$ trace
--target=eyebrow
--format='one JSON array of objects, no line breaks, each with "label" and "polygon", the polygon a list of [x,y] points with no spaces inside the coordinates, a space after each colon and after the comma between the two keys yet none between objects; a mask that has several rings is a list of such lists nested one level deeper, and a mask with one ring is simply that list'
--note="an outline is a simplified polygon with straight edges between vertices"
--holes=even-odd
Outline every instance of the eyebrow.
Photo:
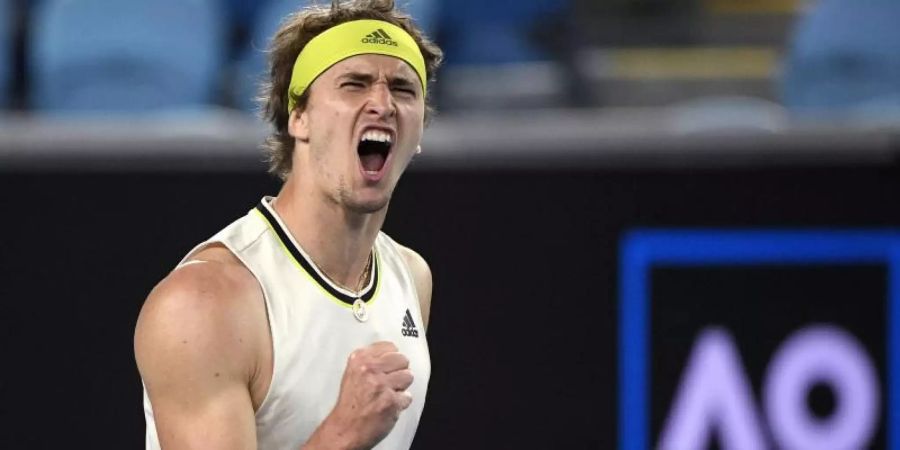
[{"label": "eyebrow", "polygon": [[395,87],[406,87],[410,88],[414,87],[416,83],[406,77],[402,76],[392,77],[389,82],[390,86]]},{"label": "eyebrow", "polygon": [[375,76],[367,73],[359,72],[348,72],[339,76],[338,79],[349,79],[355,81],[365,82],[369,83],[374,82]]},{"label": "eyebrow", "polygon": [[[346,79],[371,84],[377,77],[369,73],[359,72],[348,72],[339,76],[337,80]],[[392,87],[414,87],[415,83],[407,77],[400,74],[399,76],[389,77],[388,85]]]}]

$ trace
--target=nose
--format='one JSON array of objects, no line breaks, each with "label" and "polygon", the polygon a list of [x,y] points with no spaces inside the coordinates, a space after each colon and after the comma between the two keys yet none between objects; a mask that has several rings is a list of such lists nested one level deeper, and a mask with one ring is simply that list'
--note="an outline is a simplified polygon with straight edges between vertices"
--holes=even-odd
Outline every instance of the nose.
[{"label": "nose", "polygon": [[390,89],[386,82],[377,82],[372,85],[367,101],[366,108],[367,113],[376,115],[380,118],[387,117],[392,117],[396,114],[396,109]]}]

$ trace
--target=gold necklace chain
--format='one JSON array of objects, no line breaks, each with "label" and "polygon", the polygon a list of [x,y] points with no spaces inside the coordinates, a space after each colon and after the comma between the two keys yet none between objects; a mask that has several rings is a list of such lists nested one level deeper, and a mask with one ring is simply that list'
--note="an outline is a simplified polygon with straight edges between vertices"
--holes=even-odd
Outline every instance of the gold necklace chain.
[{"label": "gold necklace chain", "polygon": [[366,307],[366,303],[361,299],[361,292],[367,276],[371,271],[374,258],[374,251],[369,253],[370,254],[364,269],[357,284],[357,289],[353,296],[356,298],[351,308],[354,316],[358,322],[363,323],[368,320],[368,311]]},{"label": "gold necklace chain", "polygon": [[372,268],[372,262],[374,258],[373,253],[371,253],[367,259],[366,265],[361,273],[356,286],[355,290],[338,282],[322,270],[319,271],[329,280],[333,283],[342,288],[353,293],[355,298],[359,298],[365,282],[369,277],[371,266]]},{"label": "gold necklace chain", "polygon": [[357,289],[353,292],[355,292],[355,297],[360,297],[360,292],[361,292],[366,281],[369,276],[369,271],[370,273],[373,258],[373,254],[370,252],[366,265],[363,270],[361,274],[357,284]]}]

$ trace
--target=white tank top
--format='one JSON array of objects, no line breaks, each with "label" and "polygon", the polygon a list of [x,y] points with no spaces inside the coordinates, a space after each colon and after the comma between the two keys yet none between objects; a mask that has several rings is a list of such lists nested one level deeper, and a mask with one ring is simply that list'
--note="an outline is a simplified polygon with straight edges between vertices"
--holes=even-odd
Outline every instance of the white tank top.
[{"label": "white tank top", "polygon": [[[302,446],[335,405],[347,359],[351,351],[378,341],[392,341],[409,360],[414,381],[409,390],[414,401],[400,416],[392,430],[374,449],[407,449],[411,446],[424,405],[431,367],[416,288],[409,269],[396,243],[383,232],[375,239],[372,275],[355,308],[356,296],[326,278],[294,239],[269,203],[271,199],[267,197],[254,209],[190,252],[182,263],[210,243],[221,243],[237,256],[258,280],[264,294],[273,344],[274,367],[269,391],[255,415],[258,450],[296,450]],[[160,449],[150,401],[144,388],[144,408],[147,427],[146,449]],[[363,322],[356,316],[367,316]]]}]

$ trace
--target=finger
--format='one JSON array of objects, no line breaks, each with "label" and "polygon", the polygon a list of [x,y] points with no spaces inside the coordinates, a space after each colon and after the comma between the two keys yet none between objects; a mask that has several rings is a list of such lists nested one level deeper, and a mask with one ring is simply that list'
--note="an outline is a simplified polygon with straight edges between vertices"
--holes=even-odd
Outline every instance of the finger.
[{"label": "finger", "polygon": [[377,356],[389,352],[397,352],[398,349],[394,343],[386,341],[380,341],[372,344],[364,349],[368,352],[371,352],[372,356]]},{"label": "finger", "polygon": [[412,402],[413,398],[411,394],[407,391],[404,391],[395,393],[395,401],[397,405],[400,410],[404,410],[408,408]]},{"label": "finger", "polygon": [[377,357],[386,352],[395,352],[399,350],[397,348],[393,343],[385,341],[381,341],[369,345],[365,347],[358,348],[349,354],[348,361],[351,361],[363,357]]},{"label": "finger", "polygon": [[377,358],[375,364],[377,368],[386,373],[388,373],[399,370],[407,369],[409,366],[409,359],[404,355],[397,352],[389,352],[381,355]]},{"label": "finger", "polygon": [[411,385],[414,380],[414,377],[411,371],[407,369],[393,372],[388,374],[386,377],[387,384],[395,391],[405,391]]}]

